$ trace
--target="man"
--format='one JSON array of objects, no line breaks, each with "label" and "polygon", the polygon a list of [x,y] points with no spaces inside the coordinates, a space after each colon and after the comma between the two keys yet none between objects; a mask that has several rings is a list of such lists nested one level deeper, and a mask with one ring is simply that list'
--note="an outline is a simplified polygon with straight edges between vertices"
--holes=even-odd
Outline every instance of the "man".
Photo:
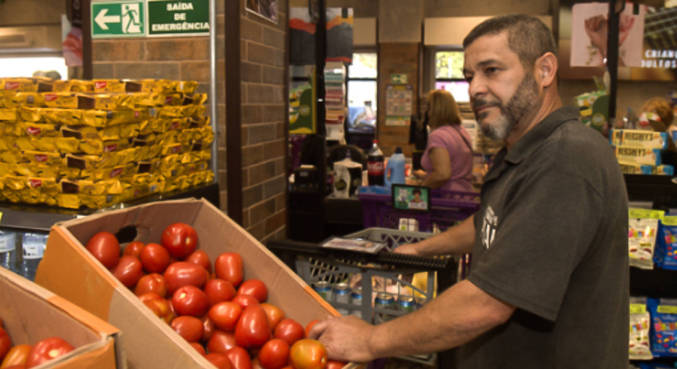
[{"label": "man", "polygon": [[309,334],[324,343],[333,358],[362,362],[376,358],[437,351],[460,346],[459,368],[581,368],[614,369],[628,367],[628,299],[627,198],[622,176],[609,146],[602,136],[578,122],[577,109],[562,108],[556,84],[557,60],[553,36],[544,24],[531,16],[515,15],[489,19],[473,29],[464,41],[465,56],[464,69],[474,112],[484,133],[505,143],[505,148],[498,153],[482,187],[480,210],[473,216],[443,233],[416,244],[400,246],[399,252],[420,255],[473,252],[469,278],[457,283],[415,312],[376,326],[370,325],[353,317],[331,318],[317,324]]}]

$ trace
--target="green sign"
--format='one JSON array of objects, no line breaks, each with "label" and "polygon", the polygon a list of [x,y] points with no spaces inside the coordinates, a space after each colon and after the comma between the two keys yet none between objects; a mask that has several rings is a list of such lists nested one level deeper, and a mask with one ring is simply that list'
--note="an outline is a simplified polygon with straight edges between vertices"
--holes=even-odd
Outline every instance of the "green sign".
[{"label": "green sign", "polygon": [[91,2],[92,38],[123,37],[142,37],[146,35],[145,24],[145,9],[143,1],[110,1],[106,2]]},{"label": "green sign", "polygon": [[157,0],[148,0],[148,36],[167,35],[190,35],[209,34],[209,0],[187,0],[179,1]]}]

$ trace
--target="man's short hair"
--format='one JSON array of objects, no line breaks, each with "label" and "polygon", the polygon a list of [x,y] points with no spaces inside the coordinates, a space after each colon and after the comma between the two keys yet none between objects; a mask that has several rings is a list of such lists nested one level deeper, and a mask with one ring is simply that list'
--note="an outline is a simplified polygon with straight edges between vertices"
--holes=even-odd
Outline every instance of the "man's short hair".
[{"label": "man's short hair", "polygon": [[548,52],[557,55],[556,44],[552,33],[548,27],[540,20],[533,16],[521,14],[516,14],[494,17],[486,20],[473,28],[463,41],[463,46],[465,50],[469,45],[482,36],[499,34],[504,31],[508,31],[508,47],[517,54],[523,66],[527,67],[531,67],[539,57]]}]

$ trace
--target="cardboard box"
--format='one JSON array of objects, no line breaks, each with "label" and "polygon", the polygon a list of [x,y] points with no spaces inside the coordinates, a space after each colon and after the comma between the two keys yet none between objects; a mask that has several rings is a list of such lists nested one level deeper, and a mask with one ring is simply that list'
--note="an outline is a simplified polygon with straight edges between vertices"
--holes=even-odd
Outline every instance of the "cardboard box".
[{"label": "cardboard box", "polygon": [[4,268],[0,269],[0,316],[14,344],[28,344],[32,345],[45,338],[59,336],[75,347],[73,351],[48,363],[40,365],[35,369],[58,368],[105,369],[126,368],[124,359],[116,357],[116,342],[119,338],[119,330],[84,310],[28,280]]},{"label": "cardboard box", "polygon": [[129,368],[214,368],[207,361],[165,323],[154,315],[138,298],[87,252],[83,245],[97,232],[108,231],[115,234],[122,229],[127,232],[136,232],[135,239],[145,242],[159,242],[166,226],[176,222],[191,224],[197,231],[199,238],[198,248],[204,250],[213,262],[220,253],[228,251],[238,253],[243,257],[245,279],[259,278],[267,285],[269,293],[267,301],[285,310],[286,315],[304,325],[314,319],[322,319],[338,313],[298,276],[258,241],[218,209],[205,200],[189,199],[151,203],[125,209],[96,214],[62,223],[52,227],[43,259],[38,268],[36,282],[59,294],[119,328],[123,334],[123,347]]}]

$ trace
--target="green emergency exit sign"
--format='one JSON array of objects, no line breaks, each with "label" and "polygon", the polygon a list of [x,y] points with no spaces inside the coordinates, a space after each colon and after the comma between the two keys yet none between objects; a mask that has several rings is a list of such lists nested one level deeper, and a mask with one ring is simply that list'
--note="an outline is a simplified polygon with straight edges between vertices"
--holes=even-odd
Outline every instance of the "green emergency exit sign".
[{"label": "green emergency exit sign", "polygon": [[192,35],[209,34],[209,0],[189,0],[179,1],[157,0],[148,0],[148,36],[169,35]]},{"label": "green emergency exit sign", "polygon": [[123,37],[142,37],[146,35],[145,24],[145,7],[143,1],[111,1],[107,2],[91,2],[92,38]]}]

